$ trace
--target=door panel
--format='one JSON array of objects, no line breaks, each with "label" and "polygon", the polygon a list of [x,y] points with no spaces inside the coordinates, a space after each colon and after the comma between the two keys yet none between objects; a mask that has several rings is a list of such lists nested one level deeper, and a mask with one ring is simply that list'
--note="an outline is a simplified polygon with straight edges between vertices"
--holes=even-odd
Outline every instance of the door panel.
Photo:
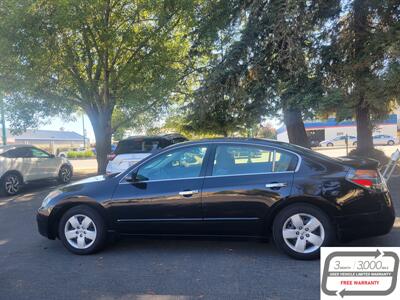
[{"label": "door panel", "polygon": [[198,234],[202,223],[201,189],[204,179],[206,157],[208,156],[207,147],[200,145],[196,146],[181,147],[162,153],[149,160],[132,171],[132,178],[122,181],[117,188],[109,206],[115,223],[120,231],[130,233],[144,233],[149,234],[153,233],[184,234]]},{"label": "door panel", "polygon": [[[201,187],[203,182],[203,178],[198,178],[194,179],[172,180],[148,182],[130,183],[121,183],[118,187],[114,195],[110,210],[115,222],[120,230],[129,233],[192,233],[196,233],[202,218],[201,195]],[[193,195],[179,195],[185,191],[192,191]]]},{"label": "door panel", "polygon": [[[253,235],[261,235],[264,229],[264,219],[268,212],[268,209],[277,201],[290,195],[293,179],[293,172],[283,173],[255,175],[247,175],[215,177],[207,177],[204,182],[202,195],[203,199],[204,219],[207,226],[208,233],[214,232],[218,234],[223,234],[234,235],[238,234]],[[280,183],[287,185],[280,188],[267,188],[266,184],[275,184]]]},{"label": "door panel", "polygon": [[292,154],[266,147],[236,144],[217,145],[215,152],[215,158],[209,165],[203,187],[202,195],[205,229],[209,233],[232,235],[260,235],[265,231],[264,220],[269,208],[278,201],[290,195],[293,181],[294,171],[297,167],[298,157]]},{"label": "door panel", "polygon": [[35,171],[34,178],[36,180],[49,178],[54,176],[55,163],[56,164],[57,163],[57,159],[53,158],[46,152],[40,149],[32,147],[31,149],[30,147],[31,156],[31,160],[35,167]]},{"label": "door panel", "polygon": [[25,182],[31,180],[35,180],[35,176],[37,176],[36,164],[34,160],[31,156],[30,148],[32,148],[28,146],[26,147],[19,147],[11,150],[7,152],[7,156],[9,159],[10,164],[9,169],[19,171],[22,175]]}]

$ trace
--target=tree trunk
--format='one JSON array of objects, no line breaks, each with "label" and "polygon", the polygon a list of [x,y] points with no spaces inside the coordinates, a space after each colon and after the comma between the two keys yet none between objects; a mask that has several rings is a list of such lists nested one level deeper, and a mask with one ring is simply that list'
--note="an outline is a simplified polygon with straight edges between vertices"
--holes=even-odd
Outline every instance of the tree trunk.
[{"label": "tree trunk", "polygon": [[305,128],[304,123],[302,119],[301,111],[298,109],[285,109],[284,112],[284,122],[286,126],[289,140],[289,142],[303,147],[310,148],[309,140],[308,139]]},{"label": "tree trunk", "polygon": [[112,126],[111,125],[111,116],[112,114],[109,109],[100,112],[96,111],[87,112],[92,124],[96,140],[96,157],[98,165],[98,174],[105,174],[108,162],[107,155],[111,153]]},{"label": "tree trunk", "polygon": [[371,122],[370,117],[369,107],[359,104],[356,108],[356,116],[357,138],[357,152],[361,154],[365,154],[370,153],[370,151],[374,149],[373,143],[372,132],[372,126]]},{"label": "tree trunk", "polygon": [[370,65],[365,57],[370,50],[370,46],[368,43],[369,28],[368,13],[368,7],[363,0],[355,0],[353,6],[354,20],[352,24],[354,35],[353,39],[354,47],[353,55],[352,59],[354,62],[352,66],[352,71],[354,74],[354,85],[353,90],[355,95],[357,95],[355,99],[357,104],[355,108],[357,135],[357,153],[362,155],[369,154],[374,148],[373,144],[372,131],[373,127],[370,118],[370,109],[367,101],[365,98],[365,92],[367,89],[367,84],[366,79],[371,72],[370,69]]}]

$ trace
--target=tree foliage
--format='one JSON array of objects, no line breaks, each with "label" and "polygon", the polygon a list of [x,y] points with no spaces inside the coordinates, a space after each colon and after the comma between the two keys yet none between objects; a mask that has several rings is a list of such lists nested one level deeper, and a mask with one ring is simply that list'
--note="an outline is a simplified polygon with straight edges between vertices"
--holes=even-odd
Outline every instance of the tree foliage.
[{"label": "tree foliage", "polygon": [[[186,76],[185,72],[190,64],[191,37],[202,15],[209,9],[202,1],[190,0],[181,1],[113,0],[5,0],[0,3],[0,34],[1,54],[0,74],[5,90],[10,96],[9,109],[18,114],[21,128],[29,126],[45,115],[65,112],[79,108],[83,109],[90,118],[96,137],[99,172],[104,172],[107,154],[110,150],[111,136],[117,129],[128,124],[135,124],[135,117],[151,109],[156,109],[167,102],[171,91]],[[119,115],[112,120],[112,115],[116,110]]]},{"label": "tree foliage", "polygon": [[335,111],[339,118],[357,117],[358,151],[367,152],[373,148],[372,137],[373,123],[371,119],[379,120],[385,118],[392,109],[394,102],[400,95],[396,82],[398,78],[399,54],[398,49],[400,33],[400,2],[393,0],[354,0],[343,3],[341,17],[333,24],[331,32],[331,42],[323,47],[322,54],[324,65],[325,84],[327,91],[321,110]]},{"label": "tree foliage", "polygon": [[310,116],[316,110],[312,109],[323,92],[321,76],[319,76],[318,43],[324,40],[324,25],[338,14],[339,1],[302,1],[288,0],[286,1],[243,1],[235,15],[231,16],[227,29],[234,32],[219,52],[220,58],[215,60],[211,69],[205,74],[203,86],[196,95],[197,101],[190,106],[193,112],[188,118],[195,129],[202,130],[214,129],[223,133],[241,126],[251,126],[261,121],[266,115],[275,116],[282,111],[291,142],[308,146],[302,116]]}]

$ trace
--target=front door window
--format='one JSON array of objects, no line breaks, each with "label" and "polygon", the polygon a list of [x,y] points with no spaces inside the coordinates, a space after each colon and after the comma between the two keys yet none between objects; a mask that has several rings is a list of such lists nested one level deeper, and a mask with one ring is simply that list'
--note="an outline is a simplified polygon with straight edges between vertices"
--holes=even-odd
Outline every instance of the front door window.
[{"label": "front door window", "polygon": [[187,147],[162,154],[153,160],[140,167],[136,175],[136,179],[140,181],[150,181],[172,179],[180,179],[198,177],[200,174],[207,148],[203,146],[195,146],[193,147]]}]

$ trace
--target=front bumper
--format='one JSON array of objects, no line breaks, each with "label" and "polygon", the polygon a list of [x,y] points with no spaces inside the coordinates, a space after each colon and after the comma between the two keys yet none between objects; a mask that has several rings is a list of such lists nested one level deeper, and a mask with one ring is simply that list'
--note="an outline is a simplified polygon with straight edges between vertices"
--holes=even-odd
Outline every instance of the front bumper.
[{"label": "front bumper", "polygon": [[37,222],[38,230],[41,235],[50,239],[54,240],[56,237],[54,233],[51,229],[49,225],[49,218],[48,216],[44,214],[39,210],[36,217]]},{"label": "front bumper", "polygon": [[340,241],[347,241],[386,234],[390,232],[395,221],[395,212],[389,194],[389,202],[383,201],[379,210],[374,212],[363,213],[336,217],[336,223],[338,231],[338,237]]}]

